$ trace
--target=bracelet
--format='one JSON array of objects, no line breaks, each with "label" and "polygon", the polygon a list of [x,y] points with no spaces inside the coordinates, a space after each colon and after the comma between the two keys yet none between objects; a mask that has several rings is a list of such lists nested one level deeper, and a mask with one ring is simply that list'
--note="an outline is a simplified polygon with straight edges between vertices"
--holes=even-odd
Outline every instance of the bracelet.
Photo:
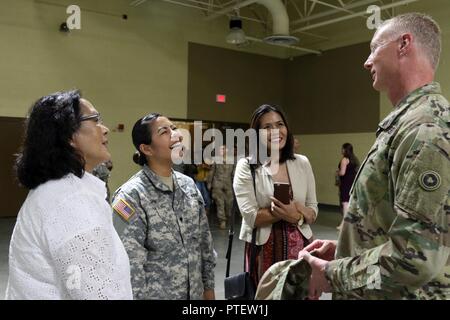
[{"label": "bracelet", "polygon": [[296,212],[299,212],[300,216],[296,224],[297,226],[301,226],[304,222],[304,218],[303,214],[299,211]]}]

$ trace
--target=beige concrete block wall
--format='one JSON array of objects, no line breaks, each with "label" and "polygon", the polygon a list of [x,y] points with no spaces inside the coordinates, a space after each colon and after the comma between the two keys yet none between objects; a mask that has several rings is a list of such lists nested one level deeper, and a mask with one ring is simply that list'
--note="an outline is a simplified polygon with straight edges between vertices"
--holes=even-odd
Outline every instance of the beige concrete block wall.
[{"label": "beige concrete block wall", "polygon": [[[65,35],[58,31],[59,25],[67,19],[66,7],[73,3],[57,0],[1,0],[0,5],[0,37],[2,44],[0,55],[0,116],[24,117],[32,103],[39,97],[56,91],[74,88],[82,89],[84,96],[92,102],[102,114],[106,124],[111,130],[109,138],[114,165],[110,184],[113,191],[139,169],[130,159],[134,150],[131,141],[131,128],[138,118],[150,112],[160,112],[170,117],[185,118],[187,111],[188,41],[226,47],[225,38],[228,31],[228,18],[219,18],[207,23],[201,11],[173,5],[158,1],[150,1],[136,8],[127,5],[132,1],[116,0],[79,0],[75,3],[81,7],[81,30],[75,30]],[[253,45],[240,50],[248,52],[282,57],[287,50],[263,45]],[[120,123],[125,124],[125,131],[120,133],[111,131]],[[128,14],[128,20],[122,20],[122,14]],[[252,29],[251,24],[246,24],[246,28]]]},{"label": "beige concrete block wall", "polygon": [[334,184],[334,175],[341,157],[341,147],[343,143],[349,142],[353,145],[356,156],[362,161],[365,155],[372,145],[375,137],[375,133],[358,133],[354,134],[337,134],[315,135],[296,135],[300,142],[300,154],[307,156],[312,166],[316,182],[316,190],[318,202],[322,204],[339,205],[338,189]]},{"label": "beige concrete block wall", "polygon": [[[115,166],[112,174],[111,187],[113,191],[138,169],[131,160],[133,149],[130,136],[130,130],[136,119],[149,112],[158,111],[172,117],[182,118],[186,117],[188,42],[204,43],[209,45],[225,47],[224,38],[227,32],[227,18],[205,22],[201,12],[193,9],[183,8],[157,1],[151,1],[137,8],[128,7],[130,1],[116,0],[77,0],[82,10],[82,30],[65,35],[58,31],[58,25],[67,18],[66,7],[70,2],[62,5],[63,1],[15,0],[1,0],[0,5],[0,37],[2,44],[0,55],[0,116],[23,117],[34,100],[41,96],[61,89],[80,88],[104,116],[106,124],[112,129],[119,123],[125,124],[125,132],[110,132],[110,146]],[[354,143],[357,155],[362,159],[374,140],[375,127],[372,133],[320,135],[301,135],[302,152],[310,158],[316,176],[319,202],[337,204],[337,191],[333,184],[333,174],[339,158],[341,144],[348,141]],[[441,25],[443,32],[443,52],[437,80],[441,82],[445,96],[450,97],[450,5],[448,0],[433,0],[434,7],[430,8],[431,1],[426,0],[406,7],[402,11],[421,11],[431,13]],[[286,57],[286,50],[264,45],[255,44],[242,51],[279,57]],[[387,115],[393,108],[384,95],[380,96],[380,117]],[[362,30],[360,34],[353,30],[350,38],[366,41],[367,30]],[[257,35],[259,31],[246,24],[250,34]],[[341,40],[341,45],[354,43],[346,36]],[[127,21],[121,19],[122,13],[130,15]],[[332,47],[340,47],[339,43],[334,42]],[[326,122],[317,125],[326,126]]]}]

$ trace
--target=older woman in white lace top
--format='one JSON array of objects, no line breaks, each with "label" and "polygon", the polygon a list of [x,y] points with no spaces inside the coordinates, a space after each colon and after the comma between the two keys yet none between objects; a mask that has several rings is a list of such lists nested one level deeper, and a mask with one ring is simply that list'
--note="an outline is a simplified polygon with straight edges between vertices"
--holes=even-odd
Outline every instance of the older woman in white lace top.
[{"label": "older woman in white lace top", "polygon": [[19,212],[10,245],[9,258],[9,276],[5,299],[132,299],[130,279],[129,259],[112,223],[112,209],[105,200],[106,194],[105,184],[99,179],[90,174],[95,166],[110,159],[110,155],[107,148],[107,137],[108,129],[102,124],[100,116],[89,101],[82,99],[78,91],[56,93],[39,99],[32,107],[27,122],[26,135],[22,150],[16,161],[17,176],[20,183],[30,191]]}]

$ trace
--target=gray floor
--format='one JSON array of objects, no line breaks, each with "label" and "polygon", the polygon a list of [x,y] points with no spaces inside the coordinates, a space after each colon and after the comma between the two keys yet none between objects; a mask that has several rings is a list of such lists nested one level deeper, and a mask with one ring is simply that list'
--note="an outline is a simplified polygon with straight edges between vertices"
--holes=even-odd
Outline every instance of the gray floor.
[{"label": "gray floor", "polygon": [[9,243],[15,223],[15,219],[0,219],[0,299],[3,299],[6,288],[8,277],[8,259]]},{"label": "gray floor", "polygon": [[[219,229],[216,219],[210,216],[210,226],[214,241],[215,249],[218,255],[217,264],[215,271],[216,291],[216,299],[224,299],[224,292],[223,285],[226,268],[226,261],[225,256],[228,243],[228,231]],[[14,225],[16,219],[0,219],[0,300],[4,297],[8,275],[8,251],[9,243]],[[318,219],[312,227],[315,237],[319,239],[337,239],[337,232],[336,227],[340,221],[340,215],[336,209],[332,208],[321,208]],[[234,237],[231,264],[231,275],[241,271],[243,267],[243,242],[238,239],[240,221],[236,223],[236,233]],[[329,299],[330,295],[323,295],[321,299]]]}]

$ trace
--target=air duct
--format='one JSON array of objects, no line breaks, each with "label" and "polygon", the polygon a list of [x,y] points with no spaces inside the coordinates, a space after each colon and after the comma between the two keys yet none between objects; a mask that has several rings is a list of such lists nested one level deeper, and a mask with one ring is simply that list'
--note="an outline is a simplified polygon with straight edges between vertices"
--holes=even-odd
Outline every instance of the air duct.
[{"label": "air duct", "polygon": [[292,45],[298,42],[300,40],[296,37],[289,35],[289,19],[286,8],[283,4],[281,0],[257,0],[256,2],[266,7],[272,16],[273,26],[273,34],[265,38],[264,37],[264,42],[272,44],[288,45]]}]

